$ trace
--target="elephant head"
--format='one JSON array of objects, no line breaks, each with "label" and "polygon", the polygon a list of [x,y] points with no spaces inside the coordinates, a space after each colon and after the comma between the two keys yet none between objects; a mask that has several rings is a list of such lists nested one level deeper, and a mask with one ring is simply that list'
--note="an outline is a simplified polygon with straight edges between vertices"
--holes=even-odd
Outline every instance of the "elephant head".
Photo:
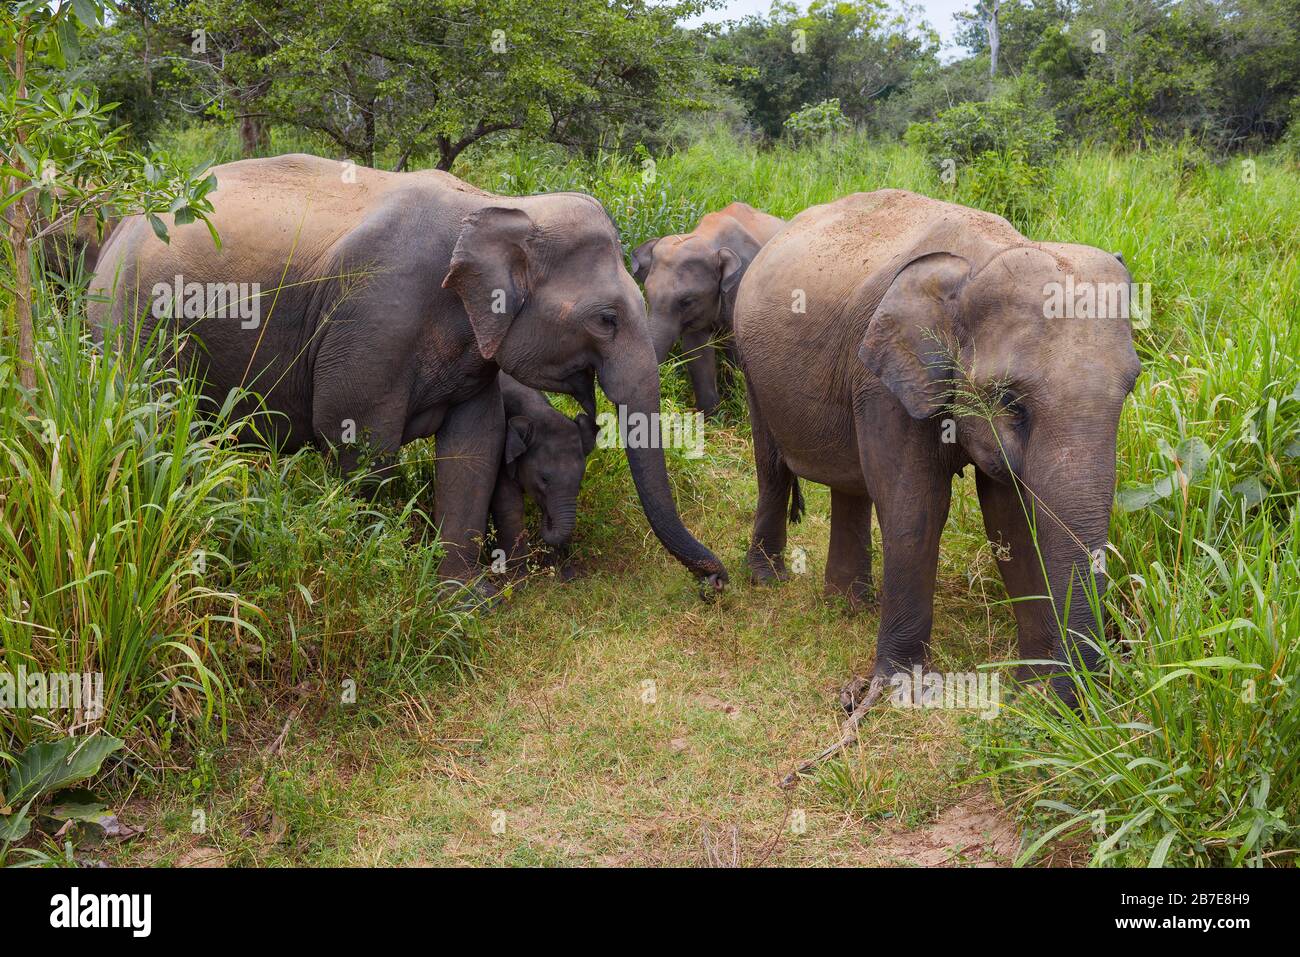
[{"label": "elephant head", "polygon": [[650,240],[637,247],[632,256],[634,277],[644,284],[649,311],[649,328],[657,360],[663,363],[674,345],[686,331],[704,331],[727,319],[729,302],[744,273],[744,260],[729,246],[718,246],[698,236],[666,236]]},{"label": "elephant head", "polygon": [[[1026,622],[1050,643],[1053,660],[1089,668],[1096,665],[1103,626],[1089,603],[1086,586],[1096,583],[1104,557],[1115,484],[1116,436],[1122,405],[1140,372],[1128,315],[1131,276],[1114,255],[1083,245],[1027,244],[987,250],[973,259],[943,250],[916,256],[901,263],[867,326],[858,356],[916,419],[943,416],[966,456],[994,483],[1016,492],[1034,539],[1012,545],[1038,553],[1020,558],[1033,564],[1033,610],[1016,609],[1024,640]],[[1059,673],[1052,682],[1062,697],[1073,703],[1073,680]]]},{"label": "elephant head", "polygon": [[555,409],[549,415],[514,415],[508,420],[503,462],[506,473],[517,481],[529,498],[537,504],[542,514],[542,536],[547,545],[557,549],[568,544],[575,528],[577,503],[588,456],[596,445],[597,428],[594,420],[584,412],[572,420]]},{"label": "elephant head", "polygon": [[[595,378],[611,401],[631,415],[659,413],[660,402],[658,370],[640,290],[624,266],[622,249],[613,224],[597,201],[583,194],[563,193],[514,200],[519,206],[486,205],[465,217],[443,286],[455,290],[464,305],[480,354],[532,389],[573,394],[590,416],[595,416]],[[662,448],[627,448],[626,453],[642,507],[658,539],[673,556],[716,589],[728,580],[722,563],[692,536],[679,519],[668,481]]]}]

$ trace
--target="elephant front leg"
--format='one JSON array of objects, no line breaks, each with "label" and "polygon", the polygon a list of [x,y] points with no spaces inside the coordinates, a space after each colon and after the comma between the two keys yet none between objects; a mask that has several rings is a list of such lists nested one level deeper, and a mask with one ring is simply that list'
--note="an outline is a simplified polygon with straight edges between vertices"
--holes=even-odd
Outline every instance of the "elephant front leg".
[{"label": "elephant front leg", "polygon": [[504,442],[504,415],[498,386],[494,382],[476,396],[451,408],[435,434],[436,450],[436,495],[435,518],[446,553],[439,570],[442,578],[464,582],[473,581],[485,572],[479,562],[490,502],[497,483]]},{"label": "elephant front leg", "polygon": [[716,417],[720,404],[717,377],[717,356],[715,347],[711,342],[711,331],[705,330],[697,332],[688,331],[682,336],[683,349],[694,394],[696,407],[708,418]]},{"label": "elephant front leg", "polygon": [[359,492],[371,498],[376,494],[383,481],[391,477],[401,444],[407,404],[399,396],[385,396],[358,405],[351,394],[334,388],[326,387],[318,388],[313,397],[312,431],[319,446],[329,449],[341,474],[346,478],[361,476]]},{"label": "elephant front leg", "polygon": [[877,692],[888,685],[893,676],[911,671],[914,666],[923,666],[929,649],[933,619],[933,604],[941,535],[949,511],[951,496],[951,475],[928,455],[908,456],[900,467],[896,457],[889,463],[893,469],[880,469],[878,474],[869,476],[869,488],[883,490],[874,498],[881,529],[884,568],[880,598],[880,619],[874,668],[870,679],[855,678],[841,691],[841,704],[851,712],[869,689]]},{"label": "elephant front leg", "polygon": [[854,611],[873,601],[873,588],[871,564],[871,501],[869,497],[831,490],[831,529],[825,576],[825,590],[828,595],[835,595],[845,598]]}]

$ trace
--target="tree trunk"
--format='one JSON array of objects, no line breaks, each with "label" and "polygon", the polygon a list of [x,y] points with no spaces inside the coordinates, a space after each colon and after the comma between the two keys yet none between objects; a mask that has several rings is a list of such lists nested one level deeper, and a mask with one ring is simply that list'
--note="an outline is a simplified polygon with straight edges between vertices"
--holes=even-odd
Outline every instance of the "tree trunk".
[{"label": "tree trunk", "polygon": [[[18,339],[17,354],[21,386],[33,391],[36,384],[34,326],[32,312],[32,283],[29,232],[31,228],[30,196],[26,195],[10,207],[7,217],[15,270],[15,313]],[[27,29],[29,18],[25,18],[17,37],[14,65],[14,78],[16,98],[21,103],[27,96],[25,81]],[[17,128],[17,138],[20,144],[26,144],[26,130],[20,118]],[[14,178],[14,189],[19,190],[23,188],[22,180]],[[23,165],[20,158],[16,164],[20,171]]]},{"label": "tree trunk", "polygon": [[264,114],[245,113],[240,116],[240,133],[242,154],[244,158],[252,158],[260,152],[266,152],[269,147],[269,133]]},{"label": "tree trunk", "polygon": [[996,73],[1000,43],[1000,31],[998,21],[998,16],[1000,4],[1000,0],[986,0],[988,14],[985,23],[986,31],[988,36],[990,48],[990,64],[989,77],[994,77]]}]

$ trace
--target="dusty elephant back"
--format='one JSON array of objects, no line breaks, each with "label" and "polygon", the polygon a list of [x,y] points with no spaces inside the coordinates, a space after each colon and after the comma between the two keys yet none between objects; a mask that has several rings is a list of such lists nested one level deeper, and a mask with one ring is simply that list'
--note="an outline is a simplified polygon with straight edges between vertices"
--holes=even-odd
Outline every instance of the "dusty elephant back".
[{"label": "dusty elephant back", "polygon": [[[392,174],[310,156],[295,155],[216,166],[211,219],[222,241],[219,248],[201,221],[179,226],[165,216],[170,242],[161,241],[143,216],[123,220],[102,255],[90,287],[107,299],[92,306],[90,319],[98,331],[113,326],[146,338],[164,320],[193,331],[183,358],[197,362],[212,395],[223,397],[231,388],[250,387],[262,393],[271,407],[284,415],[272,424],[288,449],[310,440],[315,360],[327,342],[350,336],[369,336],[371,355],[383,347],[374,337],[405,342],[409,352],[420,332],[401,319],[400,305],[417,300],[432,314],[456,309],[453,294],[439,288],[464,213],[483,195],[446,174]],[[186,310],[192,289],[207,298],[195,315]],[[386,325],[351,321],[359,315],[386,316]],[[211,298],[220,290],[223,307],[213,311]]]},{"label": "dusty elephant back", "polygon": [[995,216],[897,189],[855,194],[803,211],[766,244],[750,266],[740,286],[735,309],[735,333],[743,365],[755,399],[778,433],[789,428],[792,441],[779,439],[797,475],[845,489],[862,484],[851,412],[856,395],[883,388],[858,359],[858,349],[876,305],[899,269],[923,250],[947,248],[987,256],[989,248],[1026,242],[1009,223]]}]

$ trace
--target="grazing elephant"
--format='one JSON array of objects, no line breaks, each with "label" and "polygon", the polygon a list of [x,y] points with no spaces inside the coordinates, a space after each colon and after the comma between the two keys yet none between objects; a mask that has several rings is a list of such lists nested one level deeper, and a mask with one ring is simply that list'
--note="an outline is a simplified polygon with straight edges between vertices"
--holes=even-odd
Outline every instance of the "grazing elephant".
[{"label": "grazing elephant", "polygon": [[658,360],[662,364],[680,338],[697,408],[710,418],[717,413],[720,399],[718,348],[722,348],[735,365],[731,341],[734,293],[748,265],[770,238],[786,225],[784,220],[757,210],[740,201],[704,216],[692,232],[649,240],[633,251],[633,275],[644,284],[649,308],[651,334]]},{"label": "grazing elephant", "polygon": [[567,548],[575,527],[577,503],[588,457],[595,446],[598,432],[594,418],[582,411],[572,420],[553,407],[544,393],[530,388],[502,373],[498,380],[507,424],[501,470],[491,502],[491,515],[498,545],[511,563],[527,556],[528,551],[524,523],[525,496],[538,505],[542,514],[542,537],[547,545],[559,552]]},{"label": "grazing elephant", "polygon": [[[922,663],[929,644],[940,535],[949,510],[952,476],[973,462],[984,521],[1010,595],[1015,602],[1021,658],[1094,666],[1102,630],[1084,594],[1104,555],[1115,482],[1116,432],[1122,406],[1140,371],[1127,318],[1128,272],[1115,255],[1084,245],[1030,242],[998,216],[893,189],[854,195],[804,211],[754,259],[738,293],[734,327],[748,389],[760,494],[748,559],[755,581],[784,577],[785,503],[794,474],[830,486],[832,509],[826,587],[862,599],[871,589],[870,510],[873,501],[880,521],[884,558],[879,635],[873,682],[858,679],[845,689],[845,706],[877,693],[890,676]],[[1086,289],[1114,308],[1080,310],[1070,318],[1057,318],[1052,297]],[[1058,667],[1051,682],[1062,697],[1073,702],[1073,679]]]},{"label": "grazing elephant", "polygon": [[[98,328],[128,324],[144,335],[164,321],[191,329],[183,357],[194,360],[212,396],[223,397],[240,385],[259,391],[271,411],[265,427],[288,450],[310,443],[335,449],[340,467],[351,472],[364,454],[378,471],[392,463],[401,444],[433,435],[436,439],[438,495],[434,514],[447,550],[440,574],[466,582],[480,575],[480,549],[507,433],[497,373],[503,370],[531,387],[571,394],[594,416],[596,377],[612,402],[647,416],[660,410],[657,366],[640,291],[626,270],[615,226],[596,199],[576,192],[507,198],[480,191],[441,171],[389,173],[301,154],[218,166],[213,219],[223,241],[217,249],[202,223],[169,226],[171,243],[163,243],[140,216],[122,221],[100,259],[92,285],[111,299],[91,312]],[[643,509],[658,539],[682,564],[717,590],[727,579],[722,563],[684,528],[673,501],[661,448],[629,448],[626,455]]]}]

